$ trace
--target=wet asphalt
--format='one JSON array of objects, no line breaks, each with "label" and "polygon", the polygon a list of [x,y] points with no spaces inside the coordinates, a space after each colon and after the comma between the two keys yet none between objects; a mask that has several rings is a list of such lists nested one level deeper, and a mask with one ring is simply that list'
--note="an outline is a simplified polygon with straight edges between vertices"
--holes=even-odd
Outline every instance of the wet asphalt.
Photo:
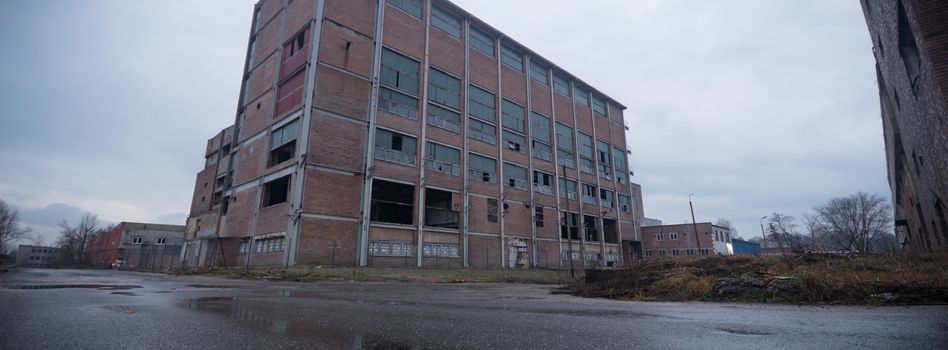
[{"label": "wet asphalt", "polygon": [[0,276],[0,349],[273,349],[296,348],[337,349],[859,349],[948,349],[948,306],[878,307],[805,306],[699,303],[649,303],[580,298],[551,293],[552,285],[468,284],[434,285],[385,283],[303,283],[233,280],[199,276],[184,276],[96,270],[15,269]]}]

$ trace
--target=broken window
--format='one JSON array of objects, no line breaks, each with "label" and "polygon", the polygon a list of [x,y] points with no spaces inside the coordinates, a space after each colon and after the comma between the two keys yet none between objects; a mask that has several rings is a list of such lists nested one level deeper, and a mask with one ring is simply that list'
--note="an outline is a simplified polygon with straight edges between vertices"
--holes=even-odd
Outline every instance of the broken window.
[{"label": "broken window", "polygon": [[268,165],[273,166],[293,158],[295,154],[295,149],[299,123],[297,119],[282,126],[274,130],[271,135],[271,141]]},{"label": "broken window", "polygon": [[600,238],[599,237],[599,232],[597,222],[597,218],[592,216],[585,215],[583,216],[584,224],[584,229],[585,237],[586,241],[598,242]]},{"label": "broken window", "polygon": [[533,175],[534,189],[537,192],[548,195],[553,195],[553,175],[543,172],[538,171],[534,171]]},{"label": "broken window", "polygon": [[569,180],[562,177],[559,177],[559,184],[560,189],[559,198],[565,198],[573,200],[577,199],[577,182],[573,180]]},{"label": "broken window", "polygon": [[900,1],[898,7],[898,37],[899,52],[907,73],[910,84],[914,95],[918,82],[921,63],[919,55],[919,52],[914,33],[910,24],[902,1]]},{"label": "broken window", "polygon": [[433,104],[428,104],[428,115],[427,122],[428,124],[454,133],[460,133],[460,113],[444,108],[438,106]]},{"label": "broken window", "polygon": [[604,239],[606,243],[619,243],[618,237],[617,226],[616,220],[607,219],[603,219],[603,231]]},{"label": "broken window", "polygon": [[611,164],[610,149],[609,144],[601,140],[597,140],[597,149],[599,165],[599,173],[600,177],[608,180],[612,180],[612,169]]},{"label": "broken window", "polygon": [[452,192],[445,191],[429,188],[425,188],[425,226],[458,229],[459,215],[457,210],[455,210],[454,196]]},{"label": "broken window", "polygon": [[573,153],[562,149],[557,149],[557,164],[571,169],[575,169],[576,165],[575,161],[575,157]]},{"label": "broken window", "polygon": [[427,169],[430,170],[456,176],[460,175],[460,151],[454,148],[435,143],[429,141],[426,148],[427,156]]},{"label": "broken window", "polygon": [[582,183],[582,201],[586,203],[595,205],[597,202],[598,193],[597,192],[596,186],[589,184]]},{"label": "broken window", "polygon": [[416,138],[382,129],[376,130],[376,138],[375,159],[376,159],[414,166],[416,162]]},{"label": "broken window", "polygon": [[605,207],[614,208],[613,198],[614,192],[609,190],[604,189],[600,189],[600,201],[602,206]]},{"label": "broken window", "polygon": [[629,196],[622,194],[618,194],[618,197],[619,209],[624,212],[631,212],[631,199]]},{"label": "broken window", "polygon": [[561,235],[562,239],[579,240],[579,235],[578,224],[579,218],[577,213],[567,212],[560,212]]},{"label": "broken window", "polygon": [[508,130],[503,130],[503,140],[506,145],[507,149],[522,153],[525,153],[526,149],[525,144],[526,138],[521,135]]},{"label": "broken window", "polygon": [[493,223],[497,223],[499,215],[498,200],[496,199],[487,199],[487,218],[488,222]]},{"label": "broken window", "polygon": [[504,163],[504,186],[511,187],[523,190],[527,190],[527,169],[519,166],[508,163]]},{"label": "broken window", "polygon": [[413,241],[392,241],[374,240],[369,242],[369,254],[375,256],[413,256]]},{"label": "broken window", "polygon": [[418,62],[408,57],[388,49],[383,49],[381,62],[380,83],[385,86],[380,91],[378,108],[394,114],[413,119],[417,119],[418,111],[418,101],[417,97],[419,86],[419,74],[420,66]]},{"label": "broken window", "polygon": [[495,183],[496,181],[496,175],[497,167],[496,160],[486,157],[471,153],[470,152],[468,161],[469,163],[469,178],[480,181]]},{"label": "broken window", "polygon": [[409,225],[413,224],[414,190],[414,186],[410,185],[375,179],[372,185],[372,192],[370,214],[370,220],[374,222],[378,222]]},{"label": "broken window", "polygon": [[287,202],[291,175],[288,175],[264,184],[263,199],[262,207],[266,207],[282,203]]},{"label": "broken window", "polygon": [[459,252],[459,244],[453,243],[424,243],[423,250],[423,255],[427,257],[441,257],[456,258],[460,257]]},{"label": "broken window", "polygon": [[538,140],[532,140],[532,155],[536,158],[548,161],[553,161],[552,154],[552,147],[548,144],[545,143]]}]

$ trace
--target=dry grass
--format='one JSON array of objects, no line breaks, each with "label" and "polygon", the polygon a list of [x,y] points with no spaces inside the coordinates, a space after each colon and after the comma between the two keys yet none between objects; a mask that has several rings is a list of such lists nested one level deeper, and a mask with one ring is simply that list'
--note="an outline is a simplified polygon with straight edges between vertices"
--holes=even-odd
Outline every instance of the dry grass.
[{"label": "dry grass", "polygon": [[[841,256],[837,255],[810,255],[791,257],[759,257],[745,256],[713,257],[696,260],[665,260],[640,262],[618,270],[614,278],[600,282],[574,285],[571,290],[576,295],[637,300],[675,300],[772,302],[789,303],[857,304],[948,304],[948,254],[901,254],[896,255]],[[729,286],[736,286],[737,293],[720,290]]]},{"label": "dry grass", "polygon": [[201,269],[174,272],[178,274],[199,275],[211,275],[244,279],[258,279],[280,281],[331,281],[376,282],[431,283],[514,283],[559,284],[569,283],[568,272],[561,271],[532,269],[528,270],[492,270],[470,269],[420,269],[392,268],[333,268],[311,267],[294,267],[265,269],[261,268]]}]

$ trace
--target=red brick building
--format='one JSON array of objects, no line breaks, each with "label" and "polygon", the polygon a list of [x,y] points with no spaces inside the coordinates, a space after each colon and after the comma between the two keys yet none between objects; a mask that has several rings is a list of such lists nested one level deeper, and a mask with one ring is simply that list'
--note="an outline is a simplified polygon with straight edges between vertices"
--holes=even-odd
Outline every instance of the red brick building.
[{"label": "red brick building", "polygon": [[603,266],[623,262],[622,240],[637,240],[636,213],[625,134],[624,106],[449,2],[440,0],[260,0],[255,10],[236,122],[208,141],[205,169],[198,173],[187,233],[189,241],[181,257],[190,265],[286,265],[307,264],[369,266],[560,267],[569,256]]},{"label": "red brick building", "polygon": [[[668,258],[684,258],[714,255],[733,255],[732,239],[729,228],[715,225],[709,222],[694,224],[682,224],[647,226],[641,227],[643,255],[645,259]],[[695,228],[698,233],[698,239],[695,238]]]},{"label": "red brick building", "polygon": [[183,243],[185,227],[180,225],[172,225],[126,222],[121,222],[109,231],[100,233],[90,238],[86,245],[86,253],[89,262],[96,268],[110,268],[113,262],[121,261],[121,268],[132,268],[161,269],[179,267],[181,250]]},{"label": "red brick building", "polygon": [[896,234],[903,250],[927,252],[948,250],[948,142],[948,0],[863,0],[862,5],[874,47],[880,96],[890,188],[894,204]]}]

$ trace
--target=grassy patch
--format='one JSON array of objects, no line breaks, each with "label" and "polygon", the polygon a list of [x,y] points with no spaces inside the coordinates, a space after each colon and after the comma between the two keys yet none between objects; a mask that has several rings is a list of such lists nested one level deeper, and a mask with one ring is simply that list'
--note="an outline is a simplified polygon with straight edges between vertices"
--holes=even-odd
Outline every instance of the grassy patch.
[{"label": "grassy patch", "polygon": [[948,254],[899,254],[891,255],[843,256],[839,255],[809,255],[789,257],[764,257],[742,256],[714,257],[690,260],[664,260],[637,262],[616,271],[614,277],[605,280],[571,285],[570,290],[575,295],[636,300],[665,300],[674,301],[687,300],[878,305],[893,304],[948,304]]},{"label": "grassy patch", "polygon": [[280,281],[334,281],[379,282],[430,283],[520,283],[543,284],[564,284],[570,282],[568,272],[563,271],[534,269],[528,270],[492,270],[470,269],[436,269],[376,268],[327,268],[311,266],[286,268],[259,268],[203,269],[176,271],[175,274],[194,275],[209,275],[245,279],[258,279]]}]

